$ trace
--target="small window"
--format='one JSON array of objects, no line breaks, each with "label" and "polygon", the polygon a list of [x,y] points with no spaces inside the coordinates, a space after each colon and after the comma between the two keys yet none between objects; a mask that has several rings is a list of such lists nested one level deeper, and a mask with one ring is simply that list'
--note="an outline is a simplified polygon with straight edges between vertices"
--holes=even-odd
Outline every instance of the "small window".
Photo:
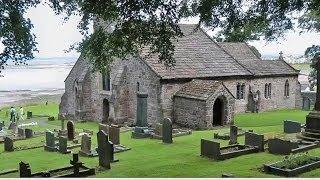
[{"label": "small window", "polygon": [[102,72],[102,82],[103,90],[110,91],[111,87],[110,89],[111,86],[110,85],[110,76],[109,72],[105,73],[107,72]]},{"label": "small window", "polygon": [[242,84],[238,83],[237,86],[236,98],[239,99],[244,99],[245,95],[245,84]]},{"label": "small window", "polygon": [[271,87],[271,83],[269,83],[268,92],[268,98],[271,99],[271,96],[272,92],[271,94],[272,91]]},{"label": "small window", "polygon": [[289,81],[287,80],[286,79],[284,91],[284,95],[285,97],[289,97],[290,92],[289,87]]},{"label": "small window", "polygon": [[140,91],[140,84],[141,83],[137,82],[137,91]]}]

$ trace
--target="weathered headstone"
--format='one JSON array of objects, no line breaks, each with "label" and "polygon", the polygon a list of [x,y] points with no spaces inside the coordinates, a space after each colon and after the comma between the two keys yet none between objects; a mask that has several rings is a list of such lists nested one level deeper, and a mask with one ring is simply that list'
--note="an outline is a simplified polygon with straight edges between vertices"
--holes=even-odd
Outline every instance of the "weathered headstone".
[{"label": "weathered headstone", "polygon": [[45,150],[48,151],[56,151],[55,137],[53,132],[49,131],[47,131],[46,134],[46,143],[44,147]]},{"label": "weathered headstone", "polygon": [[230,138],[229,143],[230,145],[235,144],[237,144],[238,131],[238,127],[234,125],[231,125],[230,128]]},{"label": "weathered headstone", "polygon": [[110,127],[109,125],[109,139],[113,144],[118,145],[120,144],[120,127],[115,125],[111,125]]},{"label": "weathered headstone", "polygon": [[298,144],[297,143],[293,143],[289,141],[276,138],[274,139],[269,139],[268,142],[268,149],[270,153],[275,154],[282,154],[286,155],[290,154],[292,149],[298,148]]},{"label": "weathered headstone", "polygon": [[141,93],[137,93],[137,115],[136,126],[142,127],[146,127],[147,125],[147,102],[148,94]]},{"label": "weathered headstone", "polygon": [[300,133],[301,131],[301,123],[293,121],[287,120],[285,120],[284,123],[284,133]]},{"label": "weathered headstone", "polygon": [[18,136],[24,138],[25,136],[25,129],[19,128],[18,129]]},{"label": "weathered headstone", "polygon": [[105,168],[109,169],[111,168],[110,164],[111,160],[110,161],[110,156],[108,156],[107,151],[111,148],[107,146],[108,139],[108,135],[104,131],[100,130],[97,134],[98,146],[97,151],[99,158],[99,165]]},{"label": "weathered headstone", "polygon": [[31,111],[27,111],[27,119],[31,119],[32,117],[32,112]]},{"label": "weathered headstone", "polygon": [[250,146],[251,146],[255,147],[259,149],[259,151],[264,151],[264,135],[260,135],[255,133],[249,132],[245,132],[245,145]]},{"label": "weathered headstone", "polygon": [[220,143],[208,140],[202,139],[201,140],[201,156],[205,156],[211,158],[216,158],[221,154],[220,149]]},{"label": "weathered headstone", "polygon": [[174,142],[172,140],[172,122],[169,118],[165,118],[167,119],[164,119],[163,123],[162,134],[162,139],[164,143],[170,143]]},{"label": "weathered headstone", "polygon": [[303,97],[303,108],[301,108],[305,111],[310,111],[311,101],[308,97]]},{"label": "weathered headstone", "polygon": [[31,177],[31,169],[29,164],[28,163],[20,162],[19,165],[19,169],[20,177]]},{"label": "weathered headstone", "polygon": [[163,125],[161,123],[157,123],[156,122],[155,127],[154,133],[158,136],[162,136],[162,131]]},{"label": "weathered headstone", "polygon": [[111,141],[107,141],[107,151],[106,151],[108,158],[109,156],[110,162],[116,162],[119,160],[115,160],[114,155],[114,145]]},{"label": "weathered headstone", "polygon": [[29,128],[25,129],[25,134],[26,138],[32,138],[33,136],[33,130],[31,129],[27,129]]},{"label": "weathered headstone", "polygon": [[108,125],[100,123],[99,124],[99,132],[101,130],[105,132],[107,135],[109,132]]},{"label": "weathered headstone", "polygon": [[60,136],[59,139],[59,152],[65,154],[69,153],[72,151],[68,150],[67,140],[68,141],[66,137]]},{"label": "weathered headstone", "polygon": [[10,152],[14,151],[13,140],[13,139],[9,137],[5,137],[4,140],[4,151],[6,151]]},{"label": "weathered headstone", "polygon": [[80,155],[86,156],[90,156],[91,152],[91,137],[87,134],[83,134],[81,140],[81,150],[79,151]]},{"label": "weathered headstone", "polygon": [[69,141],[70,139],[70,141],[74,139],[75,138],[75,134],[74,123],[72,121],[68,121],[67,124],[67,136]]},{"label": "weathered headstone", "polygon": [[14,132],[18,131],[17,130],[17,124],[15,122],[11,122],[8,128],[8,129],[13,131]]},{"label": "weathered headstone", "polygon": [[65,130],[65,122],[64,118],[62,119],[61,120],[61,130]]}]

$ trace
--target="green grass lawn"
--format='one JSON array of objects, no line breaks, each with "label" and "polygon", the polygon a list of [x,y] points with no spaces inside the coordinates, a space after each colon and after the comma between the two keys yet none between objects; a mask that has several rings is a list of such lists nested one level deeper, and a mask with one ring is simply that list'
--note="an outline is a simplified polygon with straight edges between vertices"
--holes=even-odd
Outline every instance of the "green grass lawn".
[{"label": "green grass lawn", "polygon": [[[213,139],[213,132],[227,132],[229,128],[225,128],[217,130],[194,131],[192,135],[174,138],[174,144],[163,144],[160,140],[150,139],[131,139],[131,132],[121,133],[121,143],[133,149],[122,153],[114,154],[120,161],[111,165],[113,169],[97,173],[96,177],[221,177],[221,173],[231,173],[238,177],[276,177],[259,171],[263,163],[274,162],[283,159],[283,156],[278,156],[270,154],[268,152],[246,155],[223,161],[216,161],[200,157],[200,138]],[[57,153],[47,152],[40,148],[26,151],[8,152],[3,152],[3,144],[0,147],[0,170],[11,169],[17,168],[20,161],[29,162],[33,172],[62,167],[69,164],[70,154],[65,155]],[[289,119],[301,122],[305,122],[305,117],[308,112],[299,110],[279,110],[255,114],[239,114],[235,116],[235,124],[244,129],[252,129],[256,132],[263,133],[277,133],[281,134],[283,130],[283,120]],[[57,105],[47,106],[40,105],[38,106],[26,106],[25,108],[42,114],[49,113],[56,116],[58,107]],[[77,123],[76,127],[79,131],[82,129],[98,130],[98,124],[93,122],[87,123]],[[44,142],[44,137],[41,137],[17,142],[14,145],[36,144]],[[79,157],[88,167],[97,167],[98,163],[98,158],[93,158]],[[301,177],[320,177],[320,170],[314,170],[307,173],[302,174]],[[60,121],[48,122],[48,128],[59,128]],[[316,155],[320,155],[320,149],[310,151],[310,154]],[[92,147],[96,147],[96,134],[92,138]],[[18,177],[18,174],[10,174],[2,177]],[[245,137],[242,137],[238,140],[243,143]],[[227,141],[221,141],[222,145],[227,145]],[[4,117],[2,112],[0,118]],[[78,152],[78,148],[73,151]]]}]

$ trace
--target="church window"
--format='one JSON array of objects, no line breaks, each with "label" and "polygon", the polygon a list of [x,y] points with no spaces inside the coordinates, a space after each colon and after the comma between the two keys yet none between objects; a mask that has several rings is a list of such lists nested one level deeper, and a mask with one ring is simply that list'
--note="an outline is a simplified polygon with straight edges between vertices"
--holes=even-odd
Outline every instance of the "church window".
[{"label": "church window", "polygon": [[111,88],[110,83],[111,83],[110,78],[110,73],[108,72],[102,72],[102,84],[103,90],[110,91]]},{"label": "church window", "polygon": [[289,91],[290,93],[289,86],[289,81],[287,80],[286,79],[284,91],[284,95],[285,97],[289,97]]},{"label": "church window", "polygon": [[242,84],[238,83],[237,86],[236,98],[239,99],[244,99],[245,95],[245,84]]}]

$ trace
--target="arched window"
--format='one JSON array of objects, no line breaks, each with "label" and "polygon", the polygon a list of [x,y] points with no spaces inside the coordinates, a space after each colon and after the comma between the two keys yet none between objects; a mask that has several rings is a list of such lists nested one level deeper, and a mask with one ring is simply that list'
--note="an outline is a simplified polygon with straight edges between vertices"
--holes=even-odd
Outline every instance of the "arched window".
[{"label": "arched window", "polygon": [[108,72],[102,72],[102,84],[103,90],[110,91],[111,88],[109,87],[111,87],[110,82],[110,73]]},{"label": "arched window", "polygon": [[265,84],[265,91],[264,95],[267,100],[268,98],[268,84]]},{"label": "arched window", "polygon": [[285,97],[289,97],[289,91],[290,93],[289,86],[289,82],[287,79],[285,83],[284,95]]},{"label": "arched window", "polygon": [[271,94],[272,90],[271,86],[272,88],[271,83],[269,83],[268,92],[268,98],[271,99],[271,96],[272,92]]},{"label": "arched window", "polygon": [[237,87],[236,98],[239,99],[240,99],[241,90],[241,86],[239,82],[237,85]]}]

